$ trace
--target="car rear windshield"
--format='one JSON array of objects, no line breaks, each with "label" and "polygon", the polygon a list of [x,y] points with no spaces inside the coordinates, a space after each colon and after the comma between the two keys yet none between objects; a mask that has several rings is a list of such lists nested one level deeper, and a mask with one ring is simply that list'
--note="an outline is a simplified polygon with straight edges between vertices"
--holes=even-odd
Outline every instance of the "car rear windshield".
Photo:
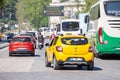
[{"label": "car rear windshield", "polygon": [[87,38],[62,38],[61,40],[63,44],[70,45],[81,45],[89,43],[88,42]]},{"label": "car rear windshield", "polygon": [[28,37],[21,37],[23,38],[19,37],[16,37],[15,39],[14,37],[12,41],[15,42],[30,42],[32,40]]}]

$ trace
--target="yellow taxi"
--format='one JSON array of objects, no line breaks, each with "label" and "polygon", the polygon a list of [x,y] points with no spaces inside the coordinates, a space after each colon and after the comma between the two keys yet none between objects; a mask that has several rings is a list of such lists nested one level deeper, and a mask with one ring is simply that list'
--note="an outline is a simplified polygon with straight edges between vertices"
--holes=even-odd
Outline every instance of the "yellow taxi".
[{"label": "yellow taxi", "polygon": [[48,67],[52,66],[55,69],[53,70],[57,70],[61,68],[62,66],[67,65],[77,65],[79,69],[80,68],[84,65],[87,66],[88,71],[89,70],[93,70],[94,68],[94,58],[93,49],[90,43],[86,37],[84,36],[79,35],[79,36],[70,35],[66,35],[64,36],[57,36],[53,39],[55,40],[52,40],[50,44],[48,43],[44,44],[47,46],[45,53],[45,66]]}]

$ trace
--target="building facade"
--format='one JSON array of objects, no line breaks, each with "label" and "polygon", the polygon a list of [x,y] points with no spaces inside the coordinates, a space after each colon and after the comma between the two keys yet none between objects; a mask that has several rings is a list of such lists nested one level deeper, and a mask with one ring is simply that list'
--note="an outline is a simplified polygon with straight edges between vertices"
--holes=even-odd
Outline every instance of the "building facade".
[{"label": "building facade", "polygon": [[50,16],[49,19],[49,24],[51,28],[51,26],[54,27],[54,25],[58,22],[59,22],[63,19],[77,18],[76,17],[75,13],[76,15],[76,13],[81,11],[83,6],[85,5],[85,0],[79,0],[77,3],[76,0],[66,0],[65,2],[61,3],[60,2],[62,1],[58,0],[52,0],[52,4],[51,2],[50,6],[64,6],[64,16]]}]

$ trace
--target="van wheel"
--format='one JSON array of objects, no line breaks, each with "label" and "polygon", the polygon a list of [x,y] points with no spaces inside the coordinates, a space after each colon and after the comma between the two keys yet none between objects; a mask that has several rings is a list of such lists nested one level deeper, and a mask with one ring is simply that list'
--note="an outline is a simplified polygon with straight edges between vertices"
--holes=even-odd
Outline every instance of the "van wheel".
[{"label": "van wheel", "polygon": [[45,66],[47,67],[51,67],[51,63],[48,62],[48,59],[46,55],[45,57]]},{"label": "van wheel", "polygon": [[53,66],[54,70],[59,70],[60,68],[60,66],[57,62],[56,58],[54,56],[53,61]]},{"label": "van wheel", "polygon": [[88,62],[87,69],[89,70],[93,70],[94,68],[94,63],[95,62],[92,61]]}]

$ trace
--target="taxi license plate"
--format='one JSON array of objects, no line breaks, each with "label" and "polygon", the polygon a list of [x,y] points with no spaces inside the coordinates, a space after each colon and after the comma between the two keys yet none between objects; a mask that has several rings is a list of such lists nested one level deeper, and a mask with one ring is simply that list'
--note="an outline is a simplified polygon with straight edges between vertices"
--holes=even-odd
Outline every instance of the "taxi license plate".
[{"label": "taxi license plate", "polygon": [[83,61],[83,59],[81,58],[71,58],[70,61],[74,61],[78,62],[79,61]]},{"label": "taxi license plate", "polygon": [[25,50],[27,48],[17,48],[20,50]]}]

